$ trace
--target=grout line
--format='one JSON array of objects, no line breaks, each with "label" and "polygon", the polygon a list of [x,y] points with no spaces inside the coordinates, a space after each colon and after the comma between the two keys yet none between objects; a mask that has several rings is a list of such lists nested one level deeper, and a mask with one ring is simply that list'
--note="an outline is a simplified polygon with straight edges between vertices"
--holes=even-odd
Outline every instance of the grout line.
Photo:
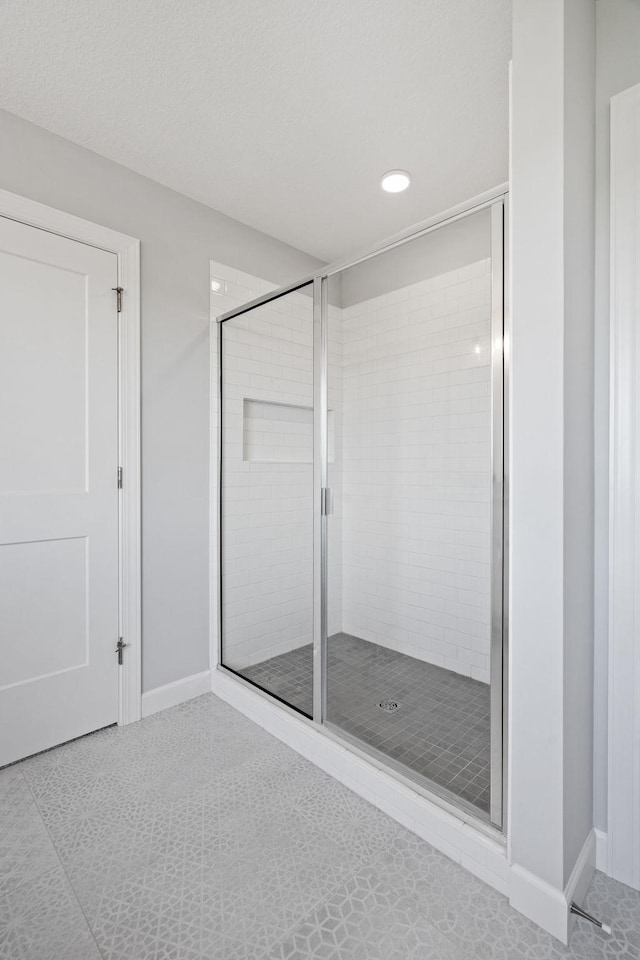
[{"label": "grout line", "polygon": [[99,956],[102,960],[106,960],[105,955],[101,949],[96,938],[93,928],[80,901],[74,885],[61,858],[60,854],[42,814],[37,798],[36,798],[28,778],[25,776],[24,771],[21,771],[26,782],[39,815],[59,862],[61,868],[87,927],[94,943]]}]

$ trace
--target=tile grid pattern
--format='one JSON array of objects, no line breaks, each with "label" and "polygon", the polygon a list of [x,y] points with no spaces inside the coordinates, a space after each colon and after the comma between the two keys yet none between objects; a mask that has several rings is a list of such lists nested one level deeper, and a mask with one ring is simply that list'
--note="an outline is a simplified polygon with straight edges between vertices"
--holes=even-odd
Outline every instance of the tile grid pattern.
[{"label": "tile grid pattern", "polygon": [[[335,499],[329,538],[329,615],[331,632],[346,631],[487,683],[489,676],[489,381],[490,263],[483,260],[343,309],[329,305],[329,397],[333,426],[333,459],[328,472]],[[298,419],[313,400],[311,298],[298,291],[248,313],[224,325],[225,570],[225,663],[237,670],[308,643],[312,616],[311,465],[306,463],[311,434]],[[215,297],[214,310],[220,313],[273,286],[220,264],[212,264],[215,275],[226,280],[225,297]],[[277,418],[242,417],[248,403],[282,405]]]},{"label": "tile grid pattern", "polygon": [[[488,685],[357,637],[341,633],[328,638],[328,721],[407,768],[407,773],[426,778],[486,813],[489,809],[490,767],[490,689]],[[310,644],[243,670],[242,675],[308,715],[312,715],[313,650]],[[391,713],[381,710],[379,704],[384,698],[399,701],[400,707]]]},{"label": "tile grid pattern", "polygon": [[584,906],[611,921],[615,935],[607,939],[589,925],[580,925],[567,949],[511,909],[503,897],[215,697],[209,694],[125,728],[110,728],[0,771],[0,847],[14,852],[0,861],[0,960],[258,960],[490,960],[611,960],[640,957],[640,894],[597,873]]},{"label": "tile grid pattern", "polygon": [[[490,336],[491,290],[490,260],[482,260],[343,309],[343,462],[343,630],[485,682],[489,682],[490,546],[490,402],[491,356]],[[379,270],[385,270],[385,256],[380,257]]]},{"label": "tile grid pattern", "polygon": [[[235,670],[299,646],[311,640],[313,617],[313,494],[311,461],[313,386],[313,304],[309,288],[304,292],[294,292],[227,322],[223,325],[223,375],[224,515],[223,519],[225,664]],[[333,347],[330,361],[332,481],[339,501],[341,489],[341,310],[331,305],[328,313]],[[272,284],[212,261],[213,274],[225,281],[224,297],[212,295],[212,313],[220,314],[274,288]],[[339,510],[333,518],[334,541],[330,546],[330,619],[335,630],[340,629],[342,582],[340,518]],[[217,414],[217,395],[213,413]]]},{"label": "tile grid pattern", "polygon": [[313,504],[312,465],[291,444],[301,440],[290,426],[303,426],[293,421],[274,421],[281,431],[271,436],[272,462],[266,462],[264,446],[268,439],[264,429],[253,436],[253,445],[259,447],[261,458],[247,459],[247,402],[280,404],[278,411],[289,410],[291,417],[313,407],[313,300],[302,292],[294,292],[224,323],[222,334],[223,401],[222,437],[223,451],[223,517],[222,521],[223,603],[225,661],[233,670],[272,655],[284,652],[311,640],[313,627]]},{"label": "tile grid pattern", "polygon": [[78,899],[70,883],[60,857],[38,808],[21,763],[0,770],[0,960],[63,957],[67,960],[100,960],[101,954]]}]

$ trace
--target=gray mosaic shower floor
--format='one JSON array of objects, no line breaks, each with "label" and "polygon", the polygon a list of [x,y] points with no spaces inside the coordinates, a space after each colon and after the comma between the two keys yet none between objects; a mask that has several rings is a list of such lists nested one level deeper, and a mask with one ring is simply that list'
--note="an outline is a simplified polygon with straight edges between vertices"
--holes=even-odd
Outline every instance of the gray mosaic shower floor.
[{"label": "gray mosaic shower floor", "polygon": [[128,726],[104,730],[0,771],[0,956],[4,960],[473,960],[611,960],[640,957],[640,893],[596,873],[584,906],[612,923],[614,934],[608,939],[588,924],[578,926],[567,949],[510,908],[505,898],[210,694]]},{"label": "gray mosaic shower floor", "polygon": [[[490,689],[487,685],[348,634],[340,633],[328,639],[327,717],[331,723],[394,760],[412,773],[426,778],[485,813],[489,811],[490,765]],[[300,648],[244,669],[242,675],[308,715],[312,714],[312,645]],[[387,713],[378,706],[383,699],[399,703],[397,709]]]}]

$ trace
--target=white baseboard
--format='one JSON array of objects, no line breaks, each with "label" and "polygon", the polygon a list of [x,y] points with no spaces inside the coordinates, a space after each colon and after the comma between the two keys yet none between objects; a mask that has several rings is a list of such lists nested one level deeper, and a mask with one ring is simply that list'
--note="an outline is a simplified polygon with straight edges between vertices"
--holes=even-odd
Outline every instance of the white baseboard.
[{"label": "white baseboard", "polygon": [[595,829],[596,843],[596,869],[608,875],[608,837],[607,833],[599,829]]},{"label": "white baseboard", "polygon": [[517,864],[512,865],[510,873],[510,904],[516,909],[535,923],[550,933],[563,943],[567,944],[573,921],[569,909],[572,901],[582,902],[592,878],[595,867],[596,849],[596,835],[593,829],[589,834],[578,857],[564,891],[558,889]]},{"label": "white baseboard", "polygon": [[303,718],[289,712],[222,671],[212,670],[211,687],[212,692],[354,791],[460,864],[504,895],[508,895],[509,871],[505,843],[491,831],[464,820],[462,815],[446,810],[387,773],[383,767],[363,758]]},{"label": "white baseboard", "polygon": [[142,717],[144,718],[163,710],[172,707],[206,693],[211,690],[211,672],[207,670],[200,673],[192,675],[151,690],[142,694]]},{"label": "white baseboard", "polygon": [[510,871],[510,891],[509,895],[510,905],[538,925],[566,944],[568,939],[568,911],[563,892],[519,865],[513,864]]}]

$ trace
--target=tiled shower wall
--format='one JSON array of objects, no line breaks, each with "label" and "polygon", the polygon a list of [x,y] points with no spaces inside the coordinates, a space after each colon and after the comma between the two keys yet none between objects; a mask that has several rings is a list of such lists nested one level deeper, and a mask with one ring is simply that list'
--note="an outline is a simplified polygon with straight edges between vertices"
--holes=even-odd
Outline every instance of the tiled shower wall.
[{"label": "tiled shower wall", "polygon": [[[335,493],[335,512],[329,523],[329,634],[343,631],[489,682],[490,361],[490,262],[483,261],[346,308],[330,307],[329,360],[329,403],[333,428],[328,480]],[[225,641],[226,663],[238,670],[312,641],[312,530],[311,501],[312,311],[310,297],[297,292],[228,323],[225,328]],[[226,281],[226,296],[212,298],[218,314],[273,287],[216,263],[213,273]]]},{"label": "tiled shower wall", "polygon": [[[297,291],[224,324],[223,484],[224,502],[223,539],[225,664],[237,670],[312,642],[313,618],[313,510],[312,463],[313,441],[313,348],[312,297]],[[272,285],[213,263],[212,272],[225,283],[225,295],[212,297],[212,309],[219,314],[269,290]],[[334,407],[332,415],[334,466],[337,480],[341,471],[334,452],[341,449],[341,362],[332,362],[331,394]],[[339,629],[341,605],[341,567],[339,534],[331,553],[331,629]],[[332,336],[339,354],[341,347],[340,311],[332,307],[330,313]]]},{"label": "tiled shower wall", "polygon": [[486,260],[343,309],[343,631],[484,681],[489,682],[490,536],[490,261]]}]

